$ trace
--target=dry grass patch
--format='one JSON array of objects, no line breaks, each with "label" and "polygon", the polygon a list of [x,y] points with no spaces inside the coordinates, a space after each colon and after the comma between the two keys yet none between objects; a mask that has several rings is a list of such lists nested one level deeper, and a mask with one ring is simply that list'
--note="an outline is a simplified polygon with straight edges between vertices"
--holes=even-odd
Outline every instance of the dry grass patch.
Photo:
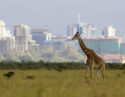
[{"label": "dry grass patch", "polygon": [[[101,75],[100,78],[97,78],[96,74],[94,74],[94,78],[91,82],[90,80],[90,84],[85,83],[85,79],[84,77],[85,71],[83,70],[68,70],[60,72],[58,72],[54,70],[14,70],[15,74],[12,78],[8,79],[7,79],[1,75],[3,75],[3,73],[9,72],[6,70],[1,70],[0,73],[0,97],[124,97],[125,93],[124,91],[125,89],[125,73],[121,70],[107,70],[106,73],[106,78],[107,79],[103,80]],[[26,77],[30,75],[35,77],[35,79],[27,79]]]}]

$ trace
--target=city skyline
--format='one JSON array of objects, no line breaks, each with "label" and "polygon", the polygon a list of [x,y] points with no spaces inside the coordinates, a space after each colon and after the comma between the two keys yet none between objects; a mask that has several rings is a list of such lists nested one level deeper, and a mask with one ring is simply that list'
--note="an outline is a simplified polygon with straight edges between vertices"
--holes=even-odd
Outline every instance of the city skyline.
[{"label": "city skyline", "polygon": [[[105,58],[112,56],[116,57],[115,56],[120,54],[120,56],[125,55],[125,42],[121,40],[123,39],[120,37],[115,35],[116,29],[111,26],[105,27],[101,32],[91,24],[87,24],[83,23],[80,22],[80,14],[78,20],[79,20],[78,24],[71,25],[70,27],[68,26],[67,32],[67,36],[63,35],[52,35],[52,34],[48,27],[46,26],[43,28],[32,29],[27,25],[22,24],[18,24],[14,25],[14,34],[12,35],[9,30],[6,30],[6,24],[4,21],[0,21],[0,53],[3,61],[4,59],[17,60],[36,60],[36,56],[40,61],[40,57],[39,53],[46,53],[42,56],[45,57],[45,60],[50,60],[52,57],[57,59],[60,58],[62,58],[59,60],[65,60],[65,55],[69,58],[70,62],[72,60],[76,60],[77,62],[79,58],[82,54],[79,49],[79,46],[76,46],[79,44],[77,44],[71,40],[74,34],[72,33],[77,33],[75,32],[79,31],[82,33],[81,36],[83,40],[87,47],[92,49],[98,54],[99,54]],[[70,54],[71,54],[70,50],[75,50],[76,54],[75,57],[69,57],[68,56],[67,49]],[[108,61],[113,62],[114,58],[106,61]],[[61,56],[61,53],[64,54],[64,56]],[[10,57],[11,53],[13,57],[13,58]],[[121,61],[121,59],[117,59],[119,60],[120,63]],[[34,57],[32,56],[37,55]],[[41,50],[44,49],[46,50]],[[50,50],[49,52],[47,51]],[[57,54],[58,56],[55,55]],[[30,32],[31,30],[31,34]],[[32,52],[33,50],[33,54]],[[14,52],[14,56],[13,54]]]},{"label": "city skyline", "polygon": [[47,1],[41,0],[36,0],[38,1],[32,0],[33,1],[25,0],[17,0],[19,1],[13,0],[14,1],[4,0],[6,1],[1,1],[0,6],[0,10],[1,14],[0,16],[0,20],[4,20],[7,24],[6,23],[7,27],[11,28],[12,31],[14,24],[25,24],[35,28],[41,28],[46,25],[52,30],[50,31],[55,33],[53,34],[66,34],[66,27],[69,23],[69,25],[77,23],[77,14],[80,13],[81,15],[81,21],[84,22],[92,24],[94,24],[99,27],[103,27],[109,25],[111,25],[122,32],[124,34],[125,28],[124,30],[124,25],[125,25],[123,20],[124,20],[125,13],[122,11],[125,9],[124,5],[125,1],[121,0],[117,1],[119,0],[113,1],[115,0],[105,0],[101,1],[97,0],[92,1],[90,0],[79,0],[75,1],[69,0],[60,0],[62,1],[55,0],[51,1],[45,0]]},{"label": "city skyline", "polygon": [[[81,20],[80,20],[81,17],[80,17],[80,13],[78,15],[77,19],[78,19],[77,23],[74,24],[71,24],[71,25],[67,25],[65,28],[66,29],[66,32],[65,33],[61,33],[61,34],[56,34],[55,33],[51,31],[51,28],[50,31],[51,31],[51,33],[53,33],[53,35],[66,35],[67,36],[67,26],[73,27],[71,26],[82,25],[83,26],[83,25],[89,28],[90,25],[90,28],[92,27],[93,28],[96,30],[96,29],[99,29],[101,32],[100,34],[102,34],[103,29],[107,27],[113,27],[114,28],[112,25],[107,25],[107,26],[97,27],[97,26],[95,26],[95,24],[88,24],[88,23],[81,22]],[[9,31],[9,33],[13,35],[14,34],[14,27],[15,25],[26,25],[26,24],[24,24],[22,23],[22,24],[15,24],[13,25],[13,28],[10,29],[9,27],[6,26],[6,29]],[[41,27],[31,27],[29,25],[27,25],[30,28],[30,30],[32,30],[32,29],[41,29],[45,27],[50,28],[47,25],[45,25],[43,27],[41,26]],[[120,37],[124,37],[121,35],[121,32],[118,29],[115,29],[115,32],[116,32],[116,36],[119,36],[120,35]],[[7,24],[4,20],[0,20],[0,22],[3,22]],[[120,34],[117,33],[120,32]],[[78,31],[76,31],[74,33]],[[86,29],[86,28],[83,28]],[[31,32],[31,31],[30,31]],[[97,31],[98,32],[98,31]],[[83,32],[82,32],[83,33]],[[6,33],[5,34],[6,34]],[[97,34],[97,33],[96,33]],[[99,33],[98,33],[99,34]],[[98,36],[97,36],[98,37]]]}]

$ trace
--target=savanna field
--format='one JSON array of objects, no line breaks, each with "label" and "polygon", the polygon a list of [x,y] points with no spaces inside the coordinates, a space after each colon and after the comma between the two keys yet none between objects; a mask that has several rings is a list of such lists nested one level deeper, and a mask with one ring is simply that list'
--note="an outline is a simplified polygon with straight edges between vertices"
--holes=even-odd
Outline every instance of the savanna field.
[{"label": "savanna field", "polygon": [[[64,70],[60,72],[55,70],[47,70],[41,69],[39,70],[0,70],[0,97],[125,97],[125,70],[106,70],[106,78],[107,79],[103,80],[101,74],[99,79],[95,71],[94,72],[94,78],[88,83],[86,82],[84,77],[85,73],[85,70]],[[11,71],[15,72],[14,76],[13,76],[9,79],[8,79],[2,75],[7,72],[10,71]],[[34,78],[28,78],[28,76],[32,76]]]}]

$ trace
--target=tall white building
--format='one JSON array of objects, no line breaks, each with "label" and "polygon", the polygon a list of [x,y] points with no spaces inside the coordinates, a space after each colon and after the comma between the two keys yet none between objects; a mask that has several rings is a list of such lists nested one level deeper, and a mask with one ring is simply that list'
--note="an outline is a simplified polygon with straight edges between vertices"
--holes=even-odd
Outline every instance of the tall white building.
[{"label": "tall white building", "polygon": [[104,28],[102,34],[104,35],[102,36],[110,37],[114,37],[115,35],[116,29],[111,26],[108,26]]},{"label": "tall white building", "polygon": [[5,53],[10,51],[14,49],[15,47],[15,37],[11,34],[9,30],[7,30],[5,26],[5,22],[1,20],[0,23],[0,51],[1,53]]},{"label": "tall white building", "polygon": [[20,52],[24,52],[24,51],[28,50],[28,42],[31,36],[30,35],[30,30],[28,26],[26,25],[20,24],[22,25],[18,24],[20,25],[15,25],[14,28],[15,44],[16,46],[16,51]]},{"label": "tall white building", "polygon": [[46,26],[42,29],[43,31],[43,32],[45,35],[45,41],[51,41],[52,35],[52,34],[49,29],[48,26]]},{"label": "tall white building", "polygon": [[10,31],[5,28],[5,22],[1,20],[0,23],[0,38],[12,37],[11,36],[13,35],[11,35]]}]

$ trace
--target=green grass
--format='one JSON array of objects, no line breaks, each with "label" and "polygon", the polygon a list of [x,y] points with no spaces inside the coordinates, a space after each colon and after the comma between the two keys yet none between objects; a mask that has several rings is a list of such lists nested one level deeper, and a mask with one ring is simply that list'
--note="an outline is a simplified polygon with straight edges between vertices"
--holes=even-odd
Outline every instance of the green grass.
[{"label": "green grass", "polygon": [[[15,74],[12,78],[8,79],[4,77],[3,78],[3,73],[5,73],[9,71],[7,70],[0,70],[0,97],[125,97],[125,72],[122,71],[124,70],[107,70],[106,73],[106,78],[107,79],[103,80],[101,74],[99,79],[98,77],[97,79],[96,73],[94,73],[94,78],[88,85],[85,81],[84,74],[85,76],[85,71],[83,70],[67,70],[60,72],[58,72],[54,70],[8,70],[10,71],[14,71],[15,73]],[[29,75],[31,75],[35,76],[35,79],[28,79],[25,77]]]}]

